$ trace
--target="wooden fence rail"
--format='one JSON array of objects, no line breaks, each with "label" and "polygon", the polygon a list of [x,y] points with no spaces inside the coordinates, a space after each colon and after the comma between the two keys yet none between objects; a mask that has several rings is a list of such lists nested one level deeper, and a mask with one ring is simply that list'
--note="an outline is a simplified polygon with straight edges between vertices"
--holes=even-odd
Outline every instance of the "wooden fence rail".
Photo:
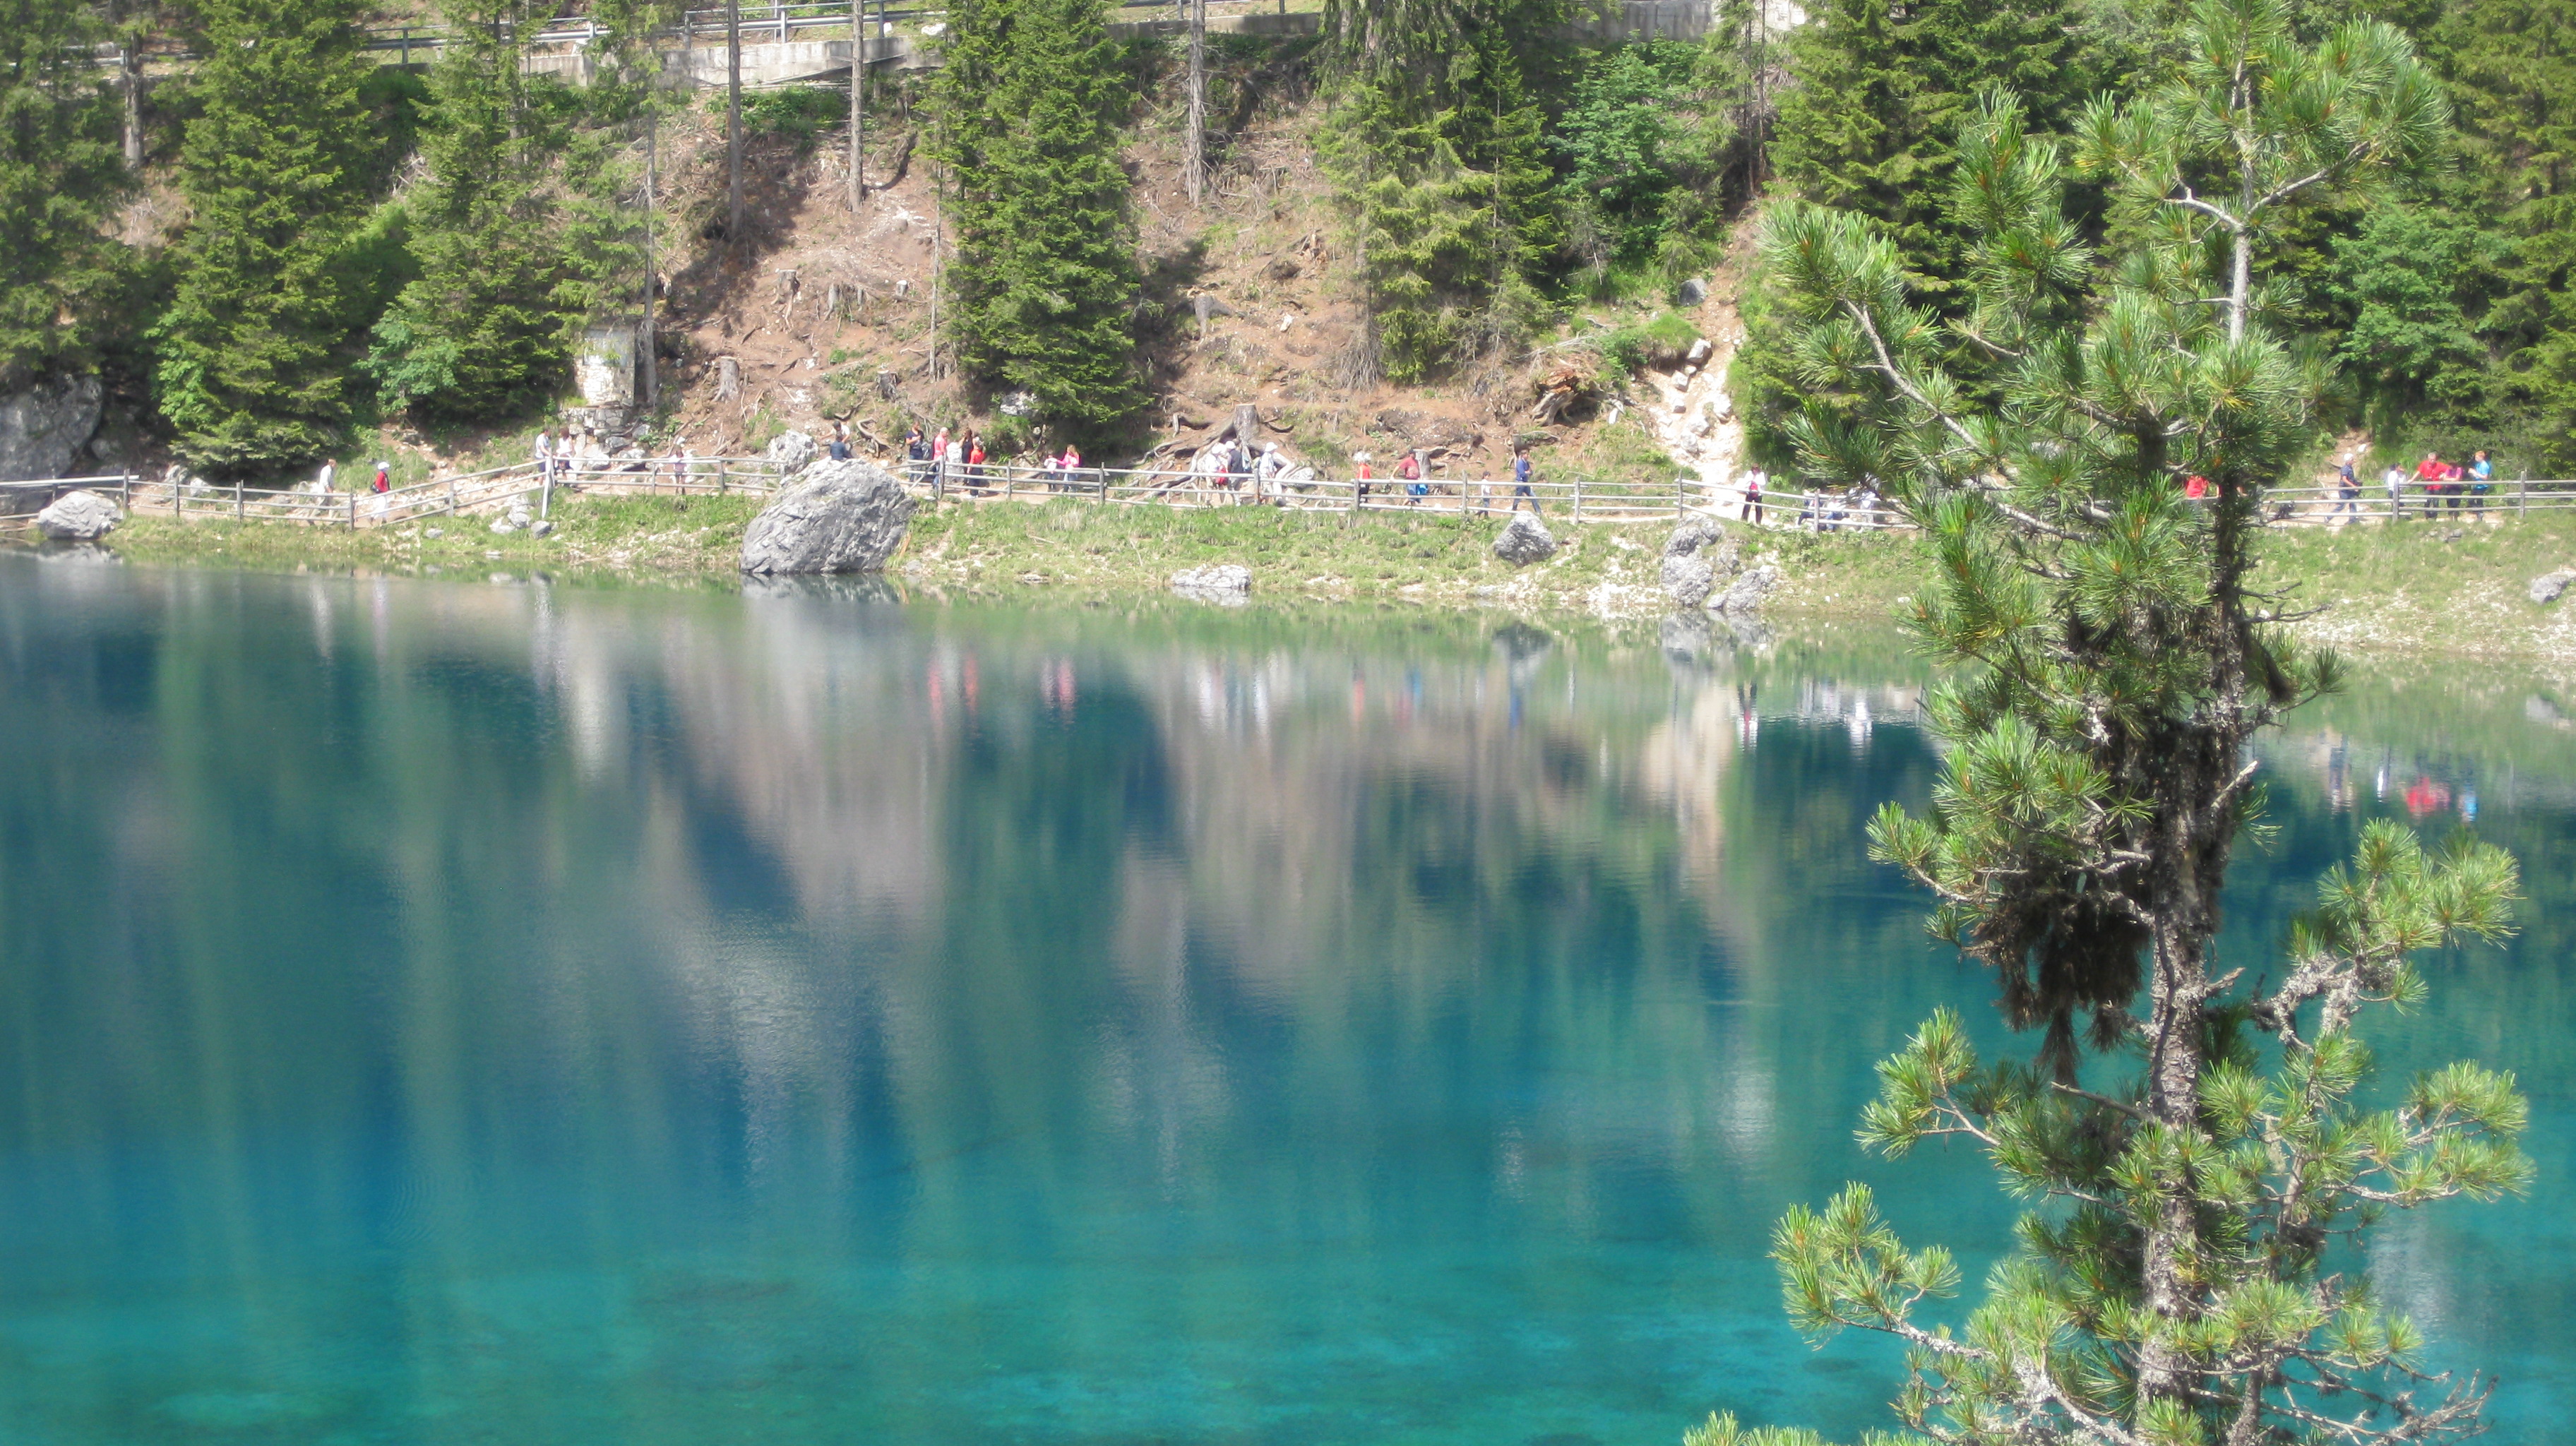
[{"label": "wooden fence rail", "polygon": [[[1870,493],[1849,490],[1767,491],[1750,505],[1740,490],[1685,477],[1663,486],[1575,477],[1517,485],[1506,479],[1327,478],[1309,472],[1271,483],[1180,469],[1081,468],[1069,472],[1018,465],[907,462],[900,467],[907,490],[932,503],[1032,503],[1061,498],[1100,505],[1205,508],[1251,506],[1352,515],[1366,512],[1503,518],[1525,507],[1551,524],[1630,525],[1693,517],[1815,532],[1867,532],[1910,527],[1899,512]],[[55,497],[79,487],[114,495],[128,512],[198,521],[271,521],[364,529],[506,510],[515,501],[546,517],[556,490],[599,495],[766,495],[780,486],[779,465],[764,457],[693,457],[612,463],[558,463],[550,475],[529,461],[415,483],[384,492],[253,489],[240,484],[151,481],[130,474],[0,483],[0,525],[23,524]],[[2399,503],[2404,518],[2481,521],[2576,509],[2576,481],[2515,479],[2489,489],[2428,494],[2410,481]],[[2350,525],[2391,520],[2386,492],[2366,486],[2353,499],[2328,486],[2270,488],[2263,500],[2265,522],[2278,526]]]}]

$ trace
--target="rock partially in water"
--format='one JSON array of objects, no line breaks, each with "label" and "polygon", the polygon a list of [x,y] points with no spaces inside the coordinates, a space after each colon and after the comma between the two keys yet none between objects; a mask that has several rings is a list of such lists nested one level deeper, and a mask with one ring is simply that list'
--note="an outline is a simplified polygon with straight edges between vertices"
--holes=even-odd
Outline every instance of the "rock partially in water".
[{"label": "rock partially in water", "polygon": [[1736,577],[1723,592],[1708,602],[1708,610],[1731,615],[1755,612],[1785,578],[1776,565],[1764,564],[1751,569]]},{"label": "rock partially in water", "polygon": [[753,575],[818,574],[879,571],[903,539],[915,503],[892,474],[870,463],[853,460],[816,463],[777,496],[750,524],[743,543],[740,570]]},{"label": "rock partially in water", "polygon": [[2529,582],[2527,591],[2531,602],[2544,605],[2556,601],[2576,579],[2576,569],[2562,569],[2542,575]]},{"label": "rock partially in water", "polygon": [[1175,592],[1195,599],[1238,604],[1247,600],[1253,577],[1248,567],[1238,564],[1218,564],[1180,570],[1171,576],[1170,585]]},{"label": "rock partially in water", "polygon": [[1665,545],[1659,580],[1675,606],[1684,609],[1698,608],[1742,571],[1741,553],[1738,544],[1712,523],[1695,517],[1680,524]]},{"label": "rock partially in water", "polygon": [[45,480],[68,475],[73,462],[97,428],[103,411],[104,388],[95,374],[52,378],[0,399],[0,480]]},{"label": "rock partially in water", "polygon": [[1517,567],[1544,560],[1558,550],[1558,543],[1534,513],[1515,515],[1493,542],[1493,551],[1497,557]]},{"label": "rock partially in water", "polygon": [[56,499],[38,514],[35,525],[47,539],[70,542],[94,542],[110,533],[122,519],[115,504],[107,498],[86,490],[73,490]]},{"label": "rock partially in water", "polygon": [[1715,573],[1711,564],[1702,557],[1688,553],[1677,555],[1667,554],[1660,563],[1660,581],[1675,607],[1695,610],[1706,600],[1715,582]]},{"label": "rock partially in water", "polygon": [[527,529],[531,537],[542,538],[552,535],[556,526],[549,520],[541,519],[530,525]]}]

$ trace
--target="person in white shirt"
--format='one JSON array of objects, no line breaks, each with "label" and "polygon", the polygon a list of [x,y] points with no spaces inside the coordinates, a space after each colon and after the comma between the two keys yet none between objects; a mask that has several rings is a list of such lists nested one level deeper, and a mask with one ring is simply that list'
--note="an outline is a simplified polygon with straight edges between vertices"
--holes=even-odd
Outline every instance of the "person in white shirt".
[{"label": "person in white shirt", "polygon": [[2383,476],[2383,483],[2388,496],[2391,520],[2402,520],[2404,516],[2403,507],[2403,498],[2407,475],[2404,469],[2393,463],[2386,470]]},{"label": "person in white shirt", "polygon": [[1268,499],[1277,489],[1279,479],[1286,469],[1286,463],[1276,443],[1267,443],[1254,468],[1254,497],[1256,502]]}]

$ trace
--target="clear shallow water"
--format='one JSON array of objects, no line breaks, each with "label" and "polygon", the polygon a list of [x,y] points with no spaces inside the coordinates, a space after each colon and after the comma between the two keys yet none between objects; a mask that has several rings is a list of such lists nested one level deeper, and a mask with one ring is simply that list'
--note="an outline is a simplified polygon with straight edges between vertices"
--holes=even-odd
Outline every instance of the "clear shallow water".
[{"label": "clear shallow water", "polygon": [[[1982,1012],[1984,984],[1919,936],[1920,899],[1862,857],[1858,825],[1881,798],[1921,799],[1932,758],[1911,717],[1921,669],[1874,635],[1674,659],[1651,643],[1439,617],[903,607],[829,589],[734,597],[75,568],[0,557],[0,1435],[13,1444],[385,1442],[1667,1443],[1712,1407],[1849,1434],[1883,1422],[1895,1356],[1869,1340],[1809,1350],[1783,1322],[1763,1244],[1781,1208],[1869,1178],[1904,1231],[1962,1247],[1974,1278],[2012,1218],[1972,1156],[1867,1161],[1849,1139],[1873,1061],[1940,1002]],[[2438,962],[2433,1007],[2383,1038],[2396,1069],[2467,1053],[2523,1072],[2543,1179],[2531,1202],[2443,1210],[2393,1227],[2370,1264],[2457,1360],[2502,1370],[2498,1440],[2549,1441],[2576,1401],[2571,1152],[2576,737],[2548,680],[2430,670],[2363,680],[2271,750],[2282,845],[2240,869],[2229,950],[2257,962],[2322,865],[2376,812],[2455,822],[2474,792],[2480,831],[2521,853],[2536,896],[2521,940]]]}]

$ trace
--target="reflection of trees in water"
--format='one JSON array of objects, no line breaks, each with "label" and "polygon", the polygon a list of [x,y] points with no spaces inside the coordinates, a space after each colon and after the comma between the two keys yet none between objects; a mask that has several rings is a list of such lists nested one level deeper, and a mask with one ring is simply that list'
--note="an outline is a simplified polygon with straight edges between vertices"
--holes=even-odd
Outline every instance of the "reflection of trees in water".
[{"label": "reflection of trees in water", "polygon": [[[903,1160],[924,1220],[975,1211],[962,1142],[1113,1132],[1172,1191],[1260,1186],[1288,1213],[1352,1207],[1292,1159],[1210,1159],[1227,1125],[1281,1090],[1341,1114],[1359,1164],[1412,1169],[1407,1150],[1469,1151],[1535,1209],[1594,1219],[1593,1173],[1626,1160],[1775,1159],[1780,1092],[1824,1087],[1808,1024],[1758,1009],[1813,887],[1857,883],[1851,832],[1880,797],[1920,784],[1920,753],[1876,737],[1852,770],[1854,699],[1882,722],[1898,710],[1878,683],[1809,686],[1814,660],[1772,655],[1678,679],[1656,652],[1558,646],[1530,629],[1460,647],[1346,636],[1327,646],[1134,636],[1118,620],[1017,638],[828,596],[722,598],[158,574],[48,642],[45,689],[14,692],[21,738],[126,740],[118,836],[71,837],[28,885],[55,896],[103,880],[129,908],[66,923],[30,957],[92,957],[132,978],[95,1035],[133,1043],[129,1099],[52,1102],[69,1131],[136,1110],[172,1133],[247,1143],[284,1119],[354,1119],[383,1075],[417,1153],[462,1180],[481,1156],[546,1157],[637,1192],[718,1169],[757,1183],[805,1168],[781,1142],[817,1139],[831,1161]],[[1388,1102],[1420,1099],[1426,1112],[1518,1098],[1485,1139],[1406,1139]],[[7,793],[25,829],[83,829],[94,814],[56,781]],[[1912,920],[1862,913],[1833,923],[1837,950],[1914,952]],[[1514,1090],[1547,1051],[1618,1076],[1561,1097]],[[722,1090],[673,1091],[674,1077],[720,1077]],[[156,865],[192,864],[175,900]],[[280,993],[305,1001],[296,1020],[266,1008]]]}]

